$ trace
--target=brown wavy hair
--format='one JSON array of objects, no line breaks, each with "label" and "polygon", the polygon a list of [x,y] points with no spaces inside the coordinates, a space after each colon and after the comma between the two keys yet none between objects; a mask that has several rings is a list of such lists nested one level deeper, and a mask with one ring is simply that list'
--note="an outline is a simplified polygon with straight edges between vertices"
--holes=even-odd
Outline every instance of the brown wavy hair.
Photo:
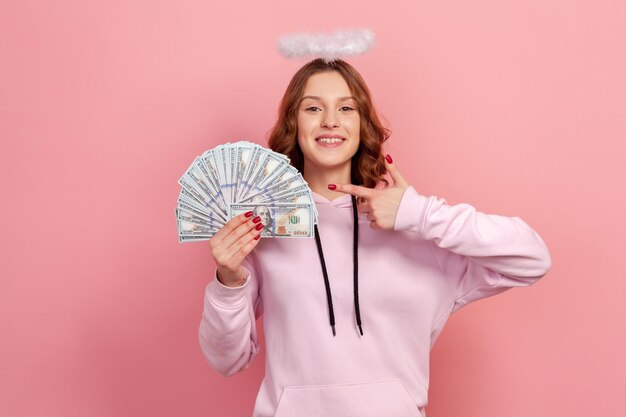
[{"label": "brown wavy hair", "polygon": [[374,187],[380,182],[388,183],[383,177],[386,173],[384,158],[381,151],[383,143],[389,138],[391,131],[383,126],[374,107],[369,89],[361,76],[356,69],[343,60],[336,60],[328,63],[321,59],[315,59],[302,67],[292,78],[280,103],[277,120],[269,134],[268,145],[274,151],[284,154],[290,158],[292,165],[302,172],[304,168],[304,157],[297,139],[297,114],[307,80],[312,75],[320,72],[335,71],[339,73],[347,83],[356,103],[360,117],[360,142],[359,147],[352,159],[351,168],[351,179],[353,184]]}]

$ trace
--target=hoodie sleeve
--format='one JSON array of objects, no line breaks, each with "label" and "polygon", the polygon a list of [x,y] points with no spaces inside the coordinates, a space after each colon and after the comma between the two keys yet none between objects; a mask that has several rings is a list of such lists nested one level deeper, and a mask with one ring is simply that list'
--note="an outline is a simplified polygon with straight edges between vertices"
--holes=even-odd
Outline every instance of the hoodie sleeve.
[{"label": "hoodie sleeve", "polygon": [[247,274],[246,282],[240,287],[228,287],[219,282],[215,274],[214,278],[207,286],[205,292],[203,313],[199,328],[199,340],[201,349],[208,362],[216,371],[225,376],[230,376],[249,367],[259,351],[259,343],[256,325],[256,319],[262,315],[263,309],[259,291],[260,278],[257,274],[252,262],[248,258],[253,258],[251,253],[242,264]]},{"label": "hoodie sleeve", "polygon": [[430,242],[430,247],[442,273],[450,283],[456,298],[452,312],[471,302],[500,293],[512,287],[529,286],[547,273],[551,267],[551,259],[548,249],[539,235],[519,217],[507,217],[479,212],[470,204],[447,205],[445,200],[434,196],[428,197],[418,194],[413,187],[409,187],[404,194],[396,216],[394,229],[415,232],[422,238]]}]

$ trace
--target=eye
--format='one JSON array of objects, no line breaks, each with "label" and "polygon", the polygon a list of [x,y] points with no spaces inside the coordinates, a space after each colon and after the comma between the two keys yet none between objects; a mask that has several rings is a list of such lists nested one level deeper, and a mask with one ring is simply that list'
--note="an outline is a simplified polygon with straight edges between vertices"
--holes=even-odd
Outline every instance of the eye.
[{"label": "eye", "polygon": [[322,110],[318,107],[314,106],[310,106],[310,107],[305,108],[306,111],[317,112],[317,111],[321,111]]},{"label": "eye", "polygon": [[355,109],[350,106],[344,106],[339,109],[342,111],[351,111]]}]

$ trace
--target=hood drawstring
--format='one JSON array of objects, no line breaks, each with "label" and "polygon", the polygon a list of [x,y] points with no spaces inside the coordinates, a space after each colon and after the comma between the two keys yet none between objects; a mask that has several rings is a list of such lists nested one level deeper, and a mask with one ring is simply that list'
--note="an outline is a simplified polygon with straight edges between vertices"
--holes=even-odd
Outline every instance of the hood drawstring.
[{"label": "hood drawstring", "polygon": [[[352,196],[353,226],[353,274],[354,300],[356,320],[361,336],[363,335],[359,304],[358,293],[358,216],[357,205],[355,196]],[[334,311],[332,303],[332,299],[330,287],[326,265],[322,248],[321,241],[317,225],[314,225],[314,232],[319,256],[324,280],[328,305],[330,325],[331,325],[333,336],[336,336]]]}]

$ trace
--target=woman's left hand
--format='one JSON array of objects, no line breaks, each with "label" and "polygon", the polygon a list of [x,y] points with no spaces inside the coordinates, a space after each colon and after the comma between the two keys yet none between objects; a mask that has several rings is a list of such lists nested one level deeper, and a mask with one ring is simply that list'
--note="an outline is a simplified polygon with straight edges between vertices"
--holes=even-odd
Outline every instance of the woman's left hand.
[{"label": "woman's left hand", "polygon": [[[397,211],[404,193],[406,189],[410,186],[406,180],[399,172],[393,164],[391,158],[388,154],[385,159],[386,161],[386,167],[393,181],[393,186],[383,189],[373,189],[355,185],[347,184],[336,184],[334,190],[356,196],[359,200],[358,211],[362,213],[367,213],[367,217],[370,222],[370,228],[377,230],[393,230]],[[329,189],[331,189],[333,184],[329,184]]]}]

